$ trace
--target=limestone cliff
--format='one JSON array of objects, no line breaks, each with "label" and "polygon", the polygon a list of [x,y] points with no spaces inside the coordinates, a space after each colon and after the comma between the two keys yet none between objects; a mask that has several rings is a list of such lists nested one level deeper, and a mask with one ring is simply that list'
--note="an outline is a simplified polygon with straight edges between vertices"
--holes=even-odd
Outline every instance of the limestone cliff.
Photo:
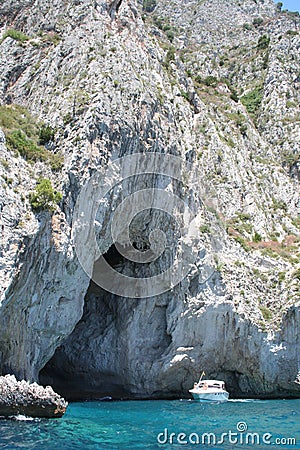
[{"label": "limestone cliff", "polygon": [[[88,0],[66,1],[6,0],[0,4],[1,43],[0,48],[0,117],[1,235],[0,372],[52,384],[58,392],[72,396],[172,397],[185,395],[201,371],[225,379],[232,396],[282,397],[299,395],[299,384],[294,382],[300,370],[299,337],[299,93],[299,15],[279,10],[271,0],[171,0],[118,1]],[[63,194],[60,201],[48,187],[47,198],[53,193],[51,206],[35,196],[42,178]],[[104,261],[115,270],[113,279]]]}]

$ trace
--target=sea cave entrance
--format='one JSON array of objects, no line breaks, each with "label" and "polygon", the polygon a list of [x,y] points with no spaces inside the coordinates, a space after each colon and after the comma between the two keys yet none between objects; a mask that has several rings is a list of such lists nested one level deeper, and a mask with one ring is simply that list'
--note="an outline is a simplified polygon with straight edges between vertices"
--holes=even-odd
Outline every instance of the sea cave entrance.
[{"label": "sea cave entrance", "polygon": [[[167,330],[167,307],[170,299],[168,295],[162,297],[145,299],[128,299],[108,292],[97,285],[91,280],[85,296],[83,315],[71,334],[56,351],[50,360],[40,372],[39,381],[43,384],[50,384],[59,393],[72,400],[95,399],[110,396],[114,398],[138,398],[155,396],[156,381],[152,379],[151,371],[155,372],[155,363],[167,349],[171,342],[171,337]],[[125,261],[113,244],[105,255],[105,259],[111,266],[128,274],[135,274],[139,272],[139,264]]]}]

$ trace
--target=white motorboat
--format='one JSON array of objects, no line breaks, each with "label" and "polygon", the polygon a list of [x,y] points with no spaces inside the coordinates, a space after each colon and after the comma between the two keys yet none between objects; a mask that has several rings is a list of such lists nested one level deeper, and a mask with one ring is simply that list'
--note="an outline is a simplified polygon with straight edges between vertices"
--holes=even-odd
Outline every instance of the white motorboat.
[{"label": "white motorboat", "polygon": [[200,379],[199,382],[194,384],[194,388],[188,391],[193,395],[194,400],[197,400],[201,402],[227,402],[230,394],[226,390],[224,381],[212,380],[204,380]]}]

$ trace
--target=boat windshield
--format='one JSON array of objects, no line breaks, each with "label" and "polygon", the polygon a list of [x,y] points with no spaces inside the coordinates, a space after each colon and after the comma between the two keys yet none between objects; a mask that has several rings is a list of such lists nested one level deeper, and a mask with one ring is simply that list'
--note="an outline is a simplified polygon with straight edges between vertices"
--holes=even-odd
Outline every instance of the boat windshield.
[{"label": "boat windshield", "polygon": [[225,384],[221,382],[215,382],[217,381],[209,382],[203,381],[199,383],[199,388],[203,388],[205,389],[209,388],[220,389],[225,389]]}]

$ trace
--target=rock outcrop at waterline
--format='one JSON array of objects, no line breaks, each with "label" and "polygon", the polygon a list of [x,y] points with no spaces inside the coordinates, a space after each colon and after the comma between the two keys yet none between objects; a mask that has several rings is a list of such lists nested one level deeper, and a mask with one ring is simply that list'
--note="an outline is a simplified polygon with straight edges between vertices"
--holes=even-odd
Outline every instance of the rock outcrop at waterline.
[{"label": "rock outcrop at waterline", "polygon": [[[224,379],[232,395],[276,397],[299,396],[299,384],[294,383],[300,367],[299,338],[299,139],[299,19],[297,15],[279,11],[271,0],[229,0],[185,1],[181,0],[121,1],[90,0],[66,1],[4,0],[0,6],[0,120],[4,133],[0,132],[0,199],[1,205],[0,302],[0,372],[15,374],[18,379],[41,380],[75,396],[84,389],[93,396],[159,397],[184,396],[203,369],[212,377]],[[114,268],[130,277],[144,277],[161,272],[178,260],[176,248],[179,242],[194,259],[187,276],[177,285],[160,295],[141,300],[121,297],[95,286],[91,274],[99,256],[87,244],[81,255],[89,270],[83,271],[75,252],[73,236],[77,226],[74,215],[76,201],[96,172],[104,173],[112,160],[134,154],[177,155],[183,163],[180,181],[154,174],[124,178],[121,171],[113,173],[111,192],[100,201],[95,224],[95,233],[100,252]],[[184,241],[179,238],[187,217],[179,212],[175,216],[147,209],[132,221],[129,235],[135,249],[150,250],[150,232],[160,229],[165,235],[166,249],[161,258],[147,266],[128,260],[118,253],[110,229],[116,209],[130,194],[149,187],[166,191],[183,200],[200,218]],[[54,188],[62,193],[62,201],[38,209],[31,195],[40,177],[50,179]],[[128,173],[139,170],[133,163],[126,166]],[[88,206],[91,196],[87,189],[83,204]]]},{"label": "rock outcrop at waterline", "polygon": [[24,415],[29,417],[48,418],[59,418],[63,416],[66,411],[68,404],[62,397],[55,393],[50,386],[44,388],[36,383],[31,384],[25,381],[17,381],[14,375],[8,375],[0,377],[0,417],[9,417],[19,415]]}]

